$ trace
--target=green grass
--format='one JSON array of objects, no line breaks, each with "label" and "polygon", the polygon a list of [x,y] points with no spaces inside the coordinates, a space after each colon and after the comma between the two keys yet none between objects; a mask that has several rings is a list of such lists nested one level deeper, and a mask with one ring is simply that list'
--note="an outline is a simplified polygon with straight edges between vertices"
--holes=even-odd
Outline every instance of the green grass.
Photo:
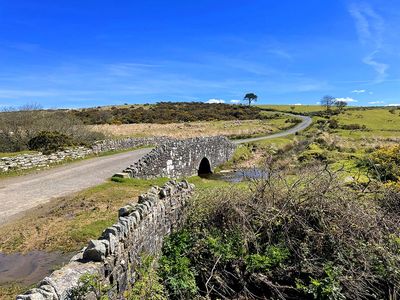
[{"label": "green grass", "polygon": [[390,108],[373,108],[375,109],[359,110],[348,110],[334,118],[338,120],[339,124],[349,125],[350,124],[355,124],[364,125],[367,127],[367,131],[353,130],[355,131],[347,130],[339,130],[338,133],[341,136],[355,138],[362,138],[381,137],[385,138],[390,137],[400,137],[400,110],[395,110],[394,113],[389,112]]},{"label": "green grass", "polygon": [[253,142],[256,145],[262,148],[271,147],[278,149],[282,148],[287,145],[293,142],[296,136],[294,135],[290,135],[288,136],[270,139],[267,139],[259,141]]},{"label": "green grass", "polygon": [[[334,134],[346,139],[354,140],[367,139],[377,139],[400,138],[400,109],[393,110],[394,114],[389,111],[394,108],[384,107],[379,108],[353,108],[345,110],[342,114],[332,116],[331,119],[338,120],[339,127],[342,125],[346,125],[357,124],[361,126],[365,126],[367,130],[346,130],[338,128],[333,130]],[[327,120],[320,117],[313,117],[313,126],[315,126],[318,120]]]}]

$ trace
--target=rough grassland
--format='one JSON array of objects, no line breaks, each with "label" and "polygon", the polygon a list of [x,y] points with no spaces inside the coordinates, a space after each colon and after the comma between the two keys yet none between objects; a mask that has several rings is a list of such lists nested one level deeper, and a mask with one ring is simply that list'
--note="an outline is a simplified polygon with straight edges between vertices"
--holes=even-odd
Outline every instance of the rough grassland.
[{"label": "rough grassland", "polygon": [[278,132],[294,125],[291,123],[284,123],[288,118],[286,115],[279,118],[266,120],[252,120],[230,121],[191,122],[183,123],[161,124],[135,124],[113,125],[95,125],[90,127],[95,131],[101,132],[107,135],[116,136],[146,137],[155,136],[166,136],[176,138],[189,138],[201,136],[211,136],[222,135],[232,137],[254,136]]}]

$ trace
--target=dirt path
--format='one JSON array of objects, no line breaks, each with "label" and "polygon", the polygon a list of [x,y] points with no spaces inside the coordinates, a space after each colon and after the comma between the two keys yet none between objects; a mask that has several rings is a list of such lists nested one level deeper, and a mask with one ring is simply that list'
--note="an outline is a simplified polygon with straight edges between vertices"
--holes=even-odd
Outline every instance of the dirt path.
[{"label": "dirt path", "polygon": [[150,149],[140,149],[133,151],[124,153],[90,159],[72,163],[36,173],[32,174],[4,179],[0,179],[0,224],[7,222],[18,214],[36,206],[47,202],[54,198],[73,193],[89,187],[98,185],[136,161],[152,150]]}]

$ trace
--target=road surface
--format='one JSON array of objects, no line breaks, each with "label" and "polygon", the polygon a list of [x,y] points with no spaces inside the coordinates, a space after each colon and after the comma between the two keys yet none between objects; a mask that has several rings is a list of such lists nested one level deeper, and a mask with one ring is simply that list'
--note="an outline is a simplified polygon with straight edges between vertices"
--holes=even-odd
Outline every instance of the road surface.
[{"label": "road surface", "polygon": [[150,149],[139,149],[139,150],[79,161],[35,173],[22,176],[0,179],[0,224],[7,222],[14,216],[36,206],[47,202],[54,198],[67,195],[102,183],[114,174],[120,172],[152,150]]},{"label": "road surface", "polygon": [[285,114],[287,115],[298,118],[302,119],[302,122],[291,128],[285,131],[280,132],[273,134],[265,136],[235,140],[231,141],[237,144],[246,143],[263,140],[276,138],[283,137],[294,134],[307,128],[312,124],[312,120],[310,117],[306,116],[297,115],[289,114]]}]

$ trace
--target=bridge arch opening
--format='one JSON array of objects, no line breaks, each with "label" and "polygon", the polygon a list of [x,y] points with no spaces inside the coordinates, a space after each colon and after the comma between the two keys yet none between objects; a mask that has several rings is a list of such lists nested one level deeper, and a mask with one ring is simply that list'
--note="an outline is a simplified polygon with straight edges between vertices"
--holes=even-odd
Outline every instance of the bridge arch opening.
[{"label": "bridge arch opening", "polygon": [[201,175],[213,174],[212,173],[211,165],[209,161],[205,156],[201,161],[199,166],[198,173],[199,177]]}]

